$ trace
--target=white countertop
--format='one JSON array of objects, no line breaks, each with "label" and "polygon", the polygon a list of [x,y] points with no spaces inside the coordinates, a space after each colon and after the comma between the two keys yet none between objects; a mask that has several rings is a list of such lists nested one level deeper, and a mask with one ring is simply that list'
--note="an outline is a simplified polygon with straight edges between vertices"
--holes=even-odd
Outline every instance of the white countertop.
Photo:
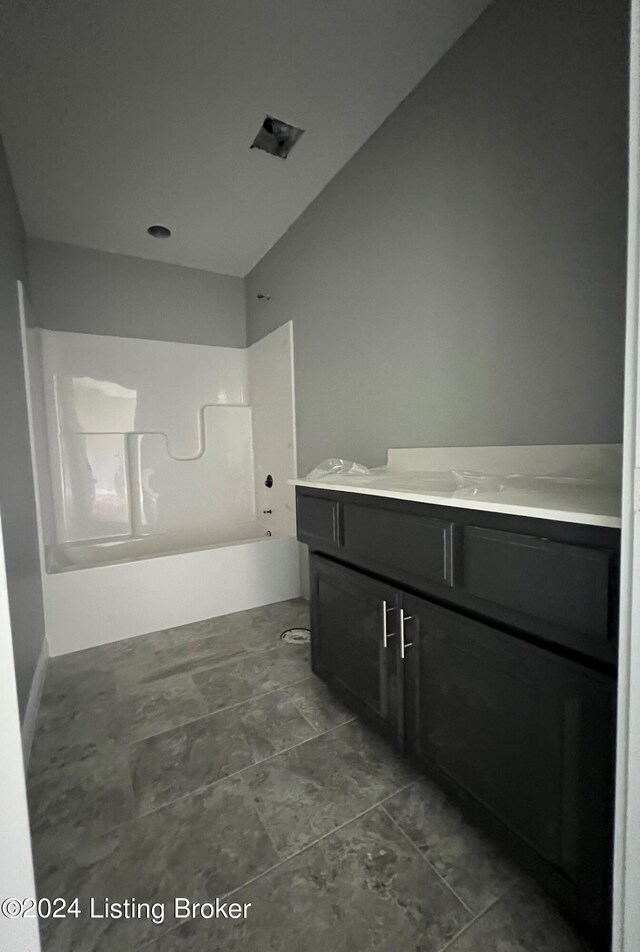
[{"label": "white countertop", "polygon": [[[499,492],[484,492],[471,496],[457,492],[407,491],[392,488],[393,480],[390,473],[383,488],[376,486],[374,479],[369,486],[363,478],[359,478],[357,483],[347,477],[332,477],[326,480],[314,482],[305,479],[289,480],[291,485],[328,491],[335,491],[432,504],[436,505],[508,514],[580,524],[620,528],[621,524],[620,511],[621,505],[620,492],[613,488],[599,488],[571,485],[554,485],[542,492],[524,491],[510,488]],[[400,480],[404,474],[397,472]]]}]

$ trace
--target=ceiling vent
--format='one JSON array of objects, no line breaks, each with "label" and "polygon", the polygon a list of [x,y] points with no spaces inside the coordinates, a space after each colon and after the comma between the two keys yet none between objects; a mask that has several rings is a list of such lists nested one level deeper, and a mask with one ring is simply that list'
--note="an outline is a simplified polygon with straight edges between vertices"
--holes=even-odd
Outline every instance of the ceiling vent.
[{"label": "ceiling vent", "polygon": [[304,130],[267,115],[251,146],[283,159],[287,158],[291,150],[303,134]]}]

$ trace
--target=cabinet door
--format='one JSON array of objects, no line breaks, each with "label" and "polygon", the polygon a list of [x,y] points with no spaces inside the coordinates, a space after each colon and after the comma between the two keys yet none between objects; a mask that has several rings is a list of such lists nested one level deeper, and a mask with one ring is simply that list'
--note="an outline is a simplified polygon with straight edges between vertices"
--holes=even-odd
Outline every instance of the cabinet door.
[{"label": "cabinet door", "polygon": [[407,744],[414,757],[449,783],[450,788],[480,806],[480,815],[495,832],[505,831],[507,841],[513,834],[543,861],[537,870],[559,873],[554,884],[585,921],[601,929],[606,917],[608,901],[613,688],[611,679],[519,640],[515,637],[418,598],[403,597],[406,656],[404,669],[407,717]]},{"label": "cabinet door", "polygon": [[312,664],[314,672],[325,680],[359,713],[396,740],[401,726],[399,715],[402,703],[398,690],[396,653],[397,649],[397,591],[392,587],[313,554],[310,559],[311,581],[311,626]]}]

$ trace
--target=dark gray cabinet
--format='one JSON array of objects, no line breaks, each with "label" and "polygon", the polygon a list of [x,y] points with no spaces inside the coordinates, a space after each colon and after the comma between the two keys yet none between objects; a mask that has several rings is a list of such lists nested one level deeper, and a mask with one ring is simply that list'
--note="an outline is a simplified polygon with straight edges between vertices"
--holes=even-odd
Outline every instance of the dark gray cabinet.
[{"label": "dark gray cabinet", "polygon": [[610,836],[613,718],[613,684],[611,678],[519,640],[499,630],[413,596],[403,595],[401,611],[410,619],[403,627],[411,646],[405,652],[404,677],[407,752],[452,791],[474,800],[494,833],[526,845],[535,855],[537,869],[550,871],[563,898],[597,929],[606,918],[609,885],[608,842]]},{"label": "dark gray cabinet", "polygon": [[616,661],[617,601],[620,530],[407,502],[337,492],[297,490],[298,538],[313,549],[460,609],[538,639],[613,665]]},{"label": "dark gray cabinet", "polygon": [[354,501],[348,494],[320,492],[316,500],[298,491],[299,538],[310,545],[312,667],[352,709],[392,740],[416,765],[443,786],[478,824],[484,827],[557,897],[603,949],[609,947],[615,682],[616,576],[619,540],[614,530],[499,518],[490,514],[420,505],[386,504],[378,511],[379,500]]}]

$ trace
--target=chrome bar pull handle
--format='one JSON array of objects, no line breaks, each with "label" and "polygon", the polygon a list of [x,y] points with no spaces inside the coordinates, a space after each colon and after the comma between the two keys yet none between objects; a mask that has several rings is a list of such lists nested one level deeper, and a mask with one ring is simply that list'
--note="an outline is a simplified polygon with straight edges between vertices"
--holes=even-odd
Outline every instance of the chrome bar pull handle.
[{"label": "chrome bar pull handle", "polygon": [[387,626],[387,614],[395,609],[393,606],[388,609],[386,600],[382,600],[382,622],[383,644],[385,650],[388,646],[388,639],[394,636],[396,632],[389,632]]},{"label": "chrome bar pull handle", "polygon": [[413,616],[404,616],[404,611],[401,607],[399,611],[400,643],[400,649],[401,659],[405,660],[405,649],[412,646],[413,643],[409,642],[405,642],[405,622],[412,620]]}]

